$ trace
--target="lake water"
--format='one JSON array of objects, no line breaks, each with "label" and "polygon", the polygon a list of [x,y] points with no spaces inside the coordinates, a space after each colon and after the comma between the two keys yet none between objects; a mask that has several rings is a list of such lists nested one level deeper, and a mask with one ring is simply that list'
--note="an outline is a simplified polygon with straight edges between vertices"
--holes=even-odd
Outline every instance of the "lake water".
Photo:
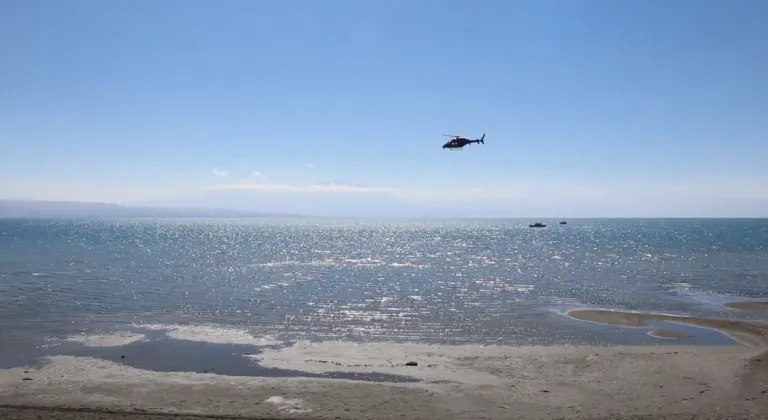
[{"label": "lake water", "polygon": [[[214,359],[226,370],[225,354],[231,354],[234,346],[251,344],[229,340],[238,330],[280,342],[286,340],[416,341],[428,343],[538,345],[581,344],[659,344],[687,342],[695,344],[729,344],[731,340],[708,331],[677,341],[649,336],[647,329],[619,328],[574,320],[563,314],[570,307],[596,307],[750,319],[768,319],[768,311],[741,311],[722,307],[723,302],[768,297],[768,220],[569,220],[567,226],[548,219],[546,228],[528,228],[529,220],[364,221],[293,219],[289,220],[119,220],[103,221],[31,220],[0,220],[0,364],[11,365],[47,354],[74,354],[143,360],[147,368],[166,369],[170,364],[182,369]],[[69,336],[119,331],[145,332],[155,339],[118,348],[90,348],[60,339]],[[163,333],[164,326],[197,334],[195,340]],[[191,360],[180,360],[178,345],[193,350]],[[230,371],[244,371],[235,361]]]}]

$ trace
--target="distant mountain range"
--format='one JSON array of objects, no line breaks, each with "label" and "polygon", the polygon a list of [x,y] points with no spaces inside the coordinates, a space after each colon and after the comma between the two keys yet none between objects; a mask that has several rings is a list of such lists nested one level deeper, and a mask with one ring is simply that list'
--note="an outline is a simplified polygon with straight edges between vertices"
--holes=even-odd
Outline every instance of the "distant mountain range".
[{"label": "distant mountain range", "polygon": [[224,209],[184,207],[161,207],[127,206],[111,203],[56,201],[14,200],[0,200],[0,218],[49,218],[53,217],[72,218],[243,218],[302,217],[292,214],[274,213]]}]

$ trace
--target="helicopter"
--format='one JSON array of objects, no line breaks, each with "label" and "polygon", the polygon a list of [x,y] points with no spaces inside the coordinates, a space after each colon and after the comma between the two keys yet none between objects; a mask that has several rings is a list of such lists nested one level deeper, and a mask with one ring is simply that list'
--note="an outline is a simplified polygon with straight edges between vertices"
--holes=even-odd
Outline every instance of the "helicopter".
[{"label": "helicopter", "polygon": [[450,141],[446,142],[442,147],[444,149],[448,149],[454,151],[461,150],[464,146],[469,145],[473,143],[484,144],[485,132],[481,138],[473,140],[468,139],[460,136],[454,135],[444,135],[449,137],[453,137]]}]

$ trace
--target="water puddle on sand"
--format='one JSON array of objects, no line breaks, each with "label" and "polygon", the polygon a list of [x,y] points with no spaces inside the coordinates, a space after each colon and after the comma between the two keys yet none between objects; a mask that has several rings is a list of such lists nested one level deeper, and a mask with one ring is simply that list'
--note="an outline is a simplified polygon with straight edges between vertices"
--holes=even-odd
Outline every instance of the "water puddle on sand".
[{"label": "water puddle on sand", "polygon": [[[419,382],[416,378],[392,374],[360,372],[347,372],[309,373],[296,370],[262,367],[249,355],[257,355],[265,348],[278,348],[291,343],[282,343],[272,340],[264,340],[258,337],[251,337],[254,344],[246,344],[248,341],[242,331],[234,331],[235,343],[227,342],[228,329],[207,326],[196,332],[193,327],[185,327],[189,334],[186,340],[177,331],[185,331],[175,326],[164,328],[154,326],[150,328],[135,327],[127,331],[110,334],[102,332],[94,335],[86,335],[49,340],[48,344],[11,352],[0,352],[0,368],[25,367],[37,366],[43,356],[71,356],[101,359],[149,371],[168,372],[210,373],[230,376],[330,378],[377,382]],[[204,340],[209,336],[213,342]],[[176,332],[172,337],[168,332]],[[258,345],[258,342],[270,343]],[[56,341],[53,346],[49,341]]]},{"label": "water puddle on sand", "polygon": [[735,345],[739,343],[727,335],[716,330],[668,321],[650,320],[645,322],[650,326],[647,334],[655,338],[677,342],[682,344],[717,345]]},{"label": "water puddle on sand", "polygon": [[614,335],[616,344],[632,345],[684,344],[691,345],[736,345],[740,343],[727,335],[717,330],[670,321],[658,320],[643,320],[644,325],[624,325],[612,322],[607,318],[602,322],[590,320],[579,319],[569,316],[569,311],[575,309],[605,311],[631,315],[635,313],[639,315],[648,314],[652,312],[632,311],[604,308],[569,305],[565,307],[552,308],[552,311],[571,321],[574,326],[579,325],[579,328],[589,329],[594,331],[601,336],[606,335]]}]

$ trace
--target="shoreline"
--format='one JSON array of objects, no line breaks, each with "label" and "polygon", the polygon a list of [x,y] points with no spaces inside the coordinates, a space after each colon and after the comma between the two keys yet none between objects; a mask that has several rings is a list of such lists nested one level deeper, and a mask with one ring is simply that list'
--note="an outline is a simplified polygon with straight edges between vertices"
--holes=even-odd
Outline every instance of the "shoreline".
[{"label": "shoreline", "polygon": [[[768,413],[768,323],[749,321],[596,309],[572,309],[566,315],[576,320],[661,332],[671,341],[687,333],[651,324],[664,322],[714,330],[732,337],[738,344],[713,346],[676,344],[625,346],[560,346],[442,345],[407,343],[360,343],[337,341],[314,342],[299,341],[285,347],[269,346],[244,357],[268,369],[288,369],[309,373],[349,373],[352,377],[337,378],[225,376],[213,373],[155,372],[92,357],[48,356],[40,366],[0,370],[0,417],[21,420],[47,418],[66,420],[78,418],[159,420],[172,418],[315,419],[401,418],[496,419],[623,419],[730,418],[759,419]],[[373,373],[414,377],[414,382],[366,382],[353,377]],[[113,337],[99,336],[94,345],[120,345],[142,337],[123,335]]]}]

